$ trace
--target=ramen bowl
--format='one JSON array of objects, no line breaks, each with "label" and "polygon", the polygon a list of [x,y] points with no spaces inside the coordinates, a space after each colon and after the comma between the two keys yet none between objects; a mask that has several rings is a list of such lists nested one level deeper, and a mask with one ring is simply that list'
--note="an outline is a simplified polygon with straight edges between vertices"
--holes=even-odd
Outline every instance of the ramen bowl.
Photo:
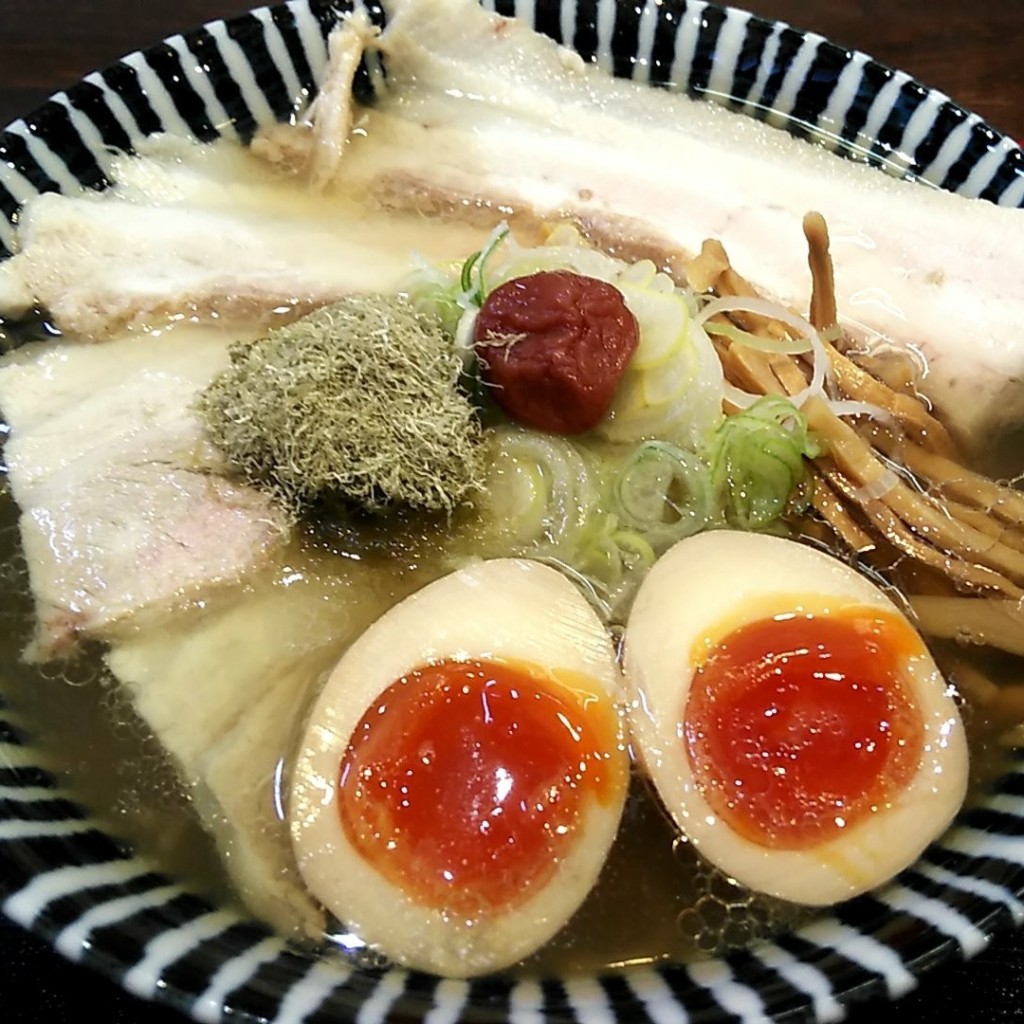
[{"label": "ramen bowl", "polygon": [[[107,975],[129,991],[203,1020],[300,1022],[410,1020],[535,1022],[837,1020],[846,1006],[873,997],[898,998],[937,965],[981,950],[991,936],[1024,918],[1024,805],[1024,752],[1008,751],[1003,774],[913,866],[881,889],[842,904],[792,932],[722,956],[685,964],[657,961],[595,975],[444,979],[392,966],[358,946],[318,960],[228,906],[216,905],[104,831],[81,802],[72,779],[55,775],[16,703],[0,694],[0,897],[6,917],[48,940],[59,953]],[[698,2],[636,6],[589,0],[535,0],[496,4],[618,75],[717,101],[888,172],[1005,205],[1024,206],[1024,156],[1018,146],[934,90],[823,39],[734,9]],[[183,34],[119,62],[56,97],[0,134],[0,241],[9,253],[20,206],[35,192],[105,187],[108,150],[132,151],[146,135],[164,131],[208,142],[229,133],[245,141],[274,119],[286,121],[317,88],[326,62],[326,37],[343,5],[297,0]],[[370,91],[374,79],[363,67],[356,86]],[[384,14],[371,4],[369,14],[380,25]]]}]

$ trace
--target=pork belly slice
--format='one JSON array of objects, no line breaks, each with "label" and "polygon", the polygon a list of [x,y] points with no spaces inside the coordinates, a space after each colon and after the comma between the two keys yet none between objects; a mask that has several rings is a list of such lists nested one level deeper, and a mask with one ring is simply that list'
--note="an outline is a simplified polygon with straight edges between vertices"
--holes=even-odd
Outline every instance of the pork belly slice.
[{"label": "pork belly slice", "polygon": [[230,325],[273,321],[277,309],[300,315],[349,293],[342,284],[325,279],[308,268],[287,265],[266,232],[255,231],[233,218],[215,212],[139,206],[114,200],[105,203],[50,193],[31,203],[22,227],[22,253],[11,260],[5,274],[19,281],[27,300],[47,309],[64,334],[84,340],[104,340],[133,327],[160,326],[182,317],[198,322],[220,321]]},{"label": "pork belly slice", "polygon": [[29,200],[20,218],[18,254],[0,265],[0,313],[18,313],[34,305],[45,307],[66,336],[79,340],[100,341],[139,327],[160,327],[179,321],[245,326],[283,322],[350,294],[396,290],[409,271],[411,251],[432,259],[463,257],[478,247],[483,234],[464,225],[427,225],[420,216],[399,217],[364,208],[349,198],[324,198],[241,148],[224,143],[205,147],[179,140],[160,137],[140,156],[116,160],[111,172],[118,183],[106,193],[70,196],[48,193]]},{"label": "pork belly slice", "polygon": [[250,911],[286,935],[322,938],[324,913],[305,890],[295,866],[281,800],[287,766],[308,709],[323,680],[344,649],[396,597],[382,585],[370,563],[338,558],[309,564],[293,551],[285,551],[271,568],[206,603],[114,645],[107,656],[108,666],[129,692],[134,707],[172,757],[204,827],[212,834],[234,886]]},{"label": "pork belly slice", "polygon": [[721,238],[738,272],[779,300],[806,311],[811,290],[800,220],[808,210],[820,210],[831,227],[840,313],[848,327],[869,340],[892,341],[924,352],[929,367],[922,386],[961,439],[985,435],[1024,414],[1024,277],[1024,213],[891,178],[719,106],[611,77],[519,23],[488,13],[470,0],[391,0],[393,16],[381,40],[388,77],[379,105],[367,111],[341,162],[340,181],[373,189],[392,203],[533,219],[570,217],[611,248],[636,253],[638,246],[667,257],[696,253],[705,237]]},{"label": "pork belly slice", "polygon": [[190,410],[194,396],[228,363],[229,334],[184,328],[159,338],[132,337],[95,346],[49,343],[20,350],[0,363],[0,407],[11,429],[5,450],[10,489],[21,510],[20,529],[37,611],[37,637],[28,655],[41,659],[65,652],[81,634],[106,639],[139,614],[180,606],[198,592],[240,579],[263,564],[289,533],[286,516],[266,495],[227,479],[219,456],[204,442],[200,424]]}]

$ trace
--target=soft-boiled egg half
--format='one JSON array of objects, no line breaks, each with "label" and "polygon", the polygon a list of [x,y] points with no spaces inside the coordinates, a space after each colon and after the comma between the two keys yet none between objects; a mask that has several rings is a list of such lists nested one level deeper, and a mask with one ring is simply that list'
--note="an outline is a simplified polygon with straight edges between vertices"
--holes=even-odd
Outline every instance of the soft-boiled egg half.
[{"label": "soft-boiled egg half", "polygon": [[892,602],[867,579],[831,556],[793,540],[722,530],[682,540],[658,560],[639,589],[627,626],[625,663],[630,702],[630,727],[635,750],[676,825],[711,863],[751,889],[803,904],[828,905],[875,887],[909,865],[950,822],[966,795],[967,753],[963,726],[951,692],[915,630]]},{"label": "soft-boiled egg half", "polygon": [[312,712],[293,771],[289,811],[291,835],[300,871],[312,894],[344,924],[401,964],[445,975],[468,976],[505,967],[537,949],[564,925],[594,885],[615,836],[628,786],[629,768],[621,721],[622,683],[609,636],[587,602],[561,574],[537,561],[498,559],[472,565],[430,584],[386,613],[353,644],[332,672]]}]

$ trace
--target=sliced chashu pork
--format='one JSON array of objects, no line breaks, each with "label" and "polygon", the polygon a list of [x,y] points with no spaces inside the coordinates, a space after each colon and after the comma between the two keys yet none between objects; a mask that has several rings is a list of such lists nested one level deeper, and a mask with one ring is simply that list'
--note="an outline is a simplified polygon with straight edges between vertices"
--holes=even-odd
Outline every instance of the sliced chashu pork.
[{"label": "sliced chashu pork", "polygon": [[[18,254],[0,266],[0,312],[19,316],[34,305],[44,307],[64,333],[80,340],[101,340],[131,327],[160,326],[178,319],[225,324],[269,323],[310,311],[353,292],[373,291],[381,278],[394,287],[406,271],[405,262],[387,271],[388,255],[379,230],[364,231],[357,212],[300,202],[277,187],[272,173],[229,147],[203,147],[180,140],[160,138],[148,145],[155,159],[124,158],[112,164],[113,187],[102,195],[65,196],[50,192],[29,199],[19,217]],[[362,13],[332,38],[330,89],[325,99],[337,97],[321,120],[332,136],[321,140],[313,168],[314,185],[328,176],[344,145],[350,125],[348,98],[361,51],[375,31]]]},{"label": "sliced chashu pork", "polygon": [[472,0],[391,0],[392,19],[381,40],[388,77],[380,101],[363,119],[341,162],[339,181],[368,188],[391,203],[529,219],[571,217],[621,253],[695,254],[706,237],[721,239],[740,273],[776,298],[806,311],[810,289],[800,220],[809,209],[824,213],[831,229],[840,315],[858,333],[920,348],[929,362],[924,388],[961,439],[986,435],[992,427],[1024,415],[1024,277],[1024,213],[899,181],[719,106],[612,78],[519,23],[485,12]]},{"label": "sliced chashu pork", "polygon": [[153,141],[142,155],[116,160],[111,171],[117,182],[107,193],[70,196],[48,193],[28,201],[19,221],[19,253],[0,265],[0,313],[18,314],[34,304],[45,308],[65,335],[76,340],[101,341],[135,327],[161,327],[180,320],[244,326],[282,322],[352,293],[396,291],[409,272],[412,251],[432,260],[459,258],[478,247],[484,233],[467,225],[428,223],[419,215],[400,217],[366,209],[344,197],[327,198],[273,170],[249,152],[228,144],[204,146],[164,137]]},{"label": "sliced chashu pork", "polygon": [[228,362],[229,334],[183,328],[159,338],[133,337],[92,347],[50,342],[20,350],[0,363],[0,408],[11,430],[5,449],[10,489],[21,510],[20,528],[37,610],[37,636],[32,653],[41,658],[62,652],[82,633],[103,639],[141,614],[179,606],[200,590],[235,581],[260,566],[289,533],[286,517],[264,494],[226,479],[220,458],[203,439],[200,425],[190,409],[195,396]]},{"label": "sliced chashu pork", "polygon": [[[352,56],[369,38],[364,26],[345,25],[347,45],[334,45],[328,92],[345,117],[318,105],[310,172],[318,180],[336,165],[336,182],[371,191],[388,202],[492,223],[502,217],[532,224],[543,218],[572,218],[619,253],[663,255],[670,264],[712,236],[723,240],[737,269],[764,291],[800,309],[810,296],[800,221],[809,208],[823,212],[831,227],[841,317],[857,334],[923,351],[928,363],[923,388],[961,439],[987,438],[1024,414],[1024,351],[1017,326],[1023,319],[1024,214],[901,182],[720,107],[610,77],[522,25],[485,12],[472,0],[391,0],[394,15],[381,41],[389,78],[379,104],[357,118],[357,130],[345,148],[323,126],[348,124]],[[283,190],[271,171],[222,146],[195,152],[190,161],[124,160],[112,172],[120,184],[100,197],[42,196],[27,203],[19,234],[20,254],[0,267],[0,300],[9,310],[35,302],[50,308],[65,331],[84,338],[106,337],[124,326],[182,316],[242,321],[301,311],[348,292],[396,287],[410,250],[452,259],[475,250],[478,235],[457,239],[428,221],[406,220],[400,226],[309,189]],[[260,142],[301,159],[311,141],[298,130],[292,147],[285,129]]]},{"label": "sliced chashu pork", "polygon": [[281,772],[303,721],[303,714],[318,684],[345,647],[394,597],[381,584],[369,562],[339,559],[337,565],[304,565],[300,555],[298,562],[282,558],[273,568],[181,615],[115,644],[107,656],[109,667],[130,693],[134,707],[176,763],[183,782],[189,787],[202,823],[213,836],[239,894],[253,913],[287,934],[321,935],[323,913],[305,890],[296,872],[287,830],[277,798],[282,791]]}]

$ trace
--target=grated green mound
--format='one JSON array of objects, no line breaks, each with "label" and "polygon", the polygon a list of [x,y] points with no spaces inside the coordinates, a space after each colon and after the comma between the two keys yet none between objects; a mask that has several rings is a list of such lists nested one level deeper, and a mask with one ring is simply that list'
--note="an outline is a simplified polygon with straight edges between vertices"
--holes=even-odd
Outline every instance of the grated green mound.
[{"label": "grated green mound", "polygon": [[481,432],[472,404],[456,385],[462,362],[441,327],[398,296],[353,296],[270,332],[258,341],[232,346],[231,365],[198,397],[197,410],[211,440],[253,484],[270,488],[297,513],[319,497],[340,496],[376,512],[397,504],[427,510],[450,510],[483,480]]}]

